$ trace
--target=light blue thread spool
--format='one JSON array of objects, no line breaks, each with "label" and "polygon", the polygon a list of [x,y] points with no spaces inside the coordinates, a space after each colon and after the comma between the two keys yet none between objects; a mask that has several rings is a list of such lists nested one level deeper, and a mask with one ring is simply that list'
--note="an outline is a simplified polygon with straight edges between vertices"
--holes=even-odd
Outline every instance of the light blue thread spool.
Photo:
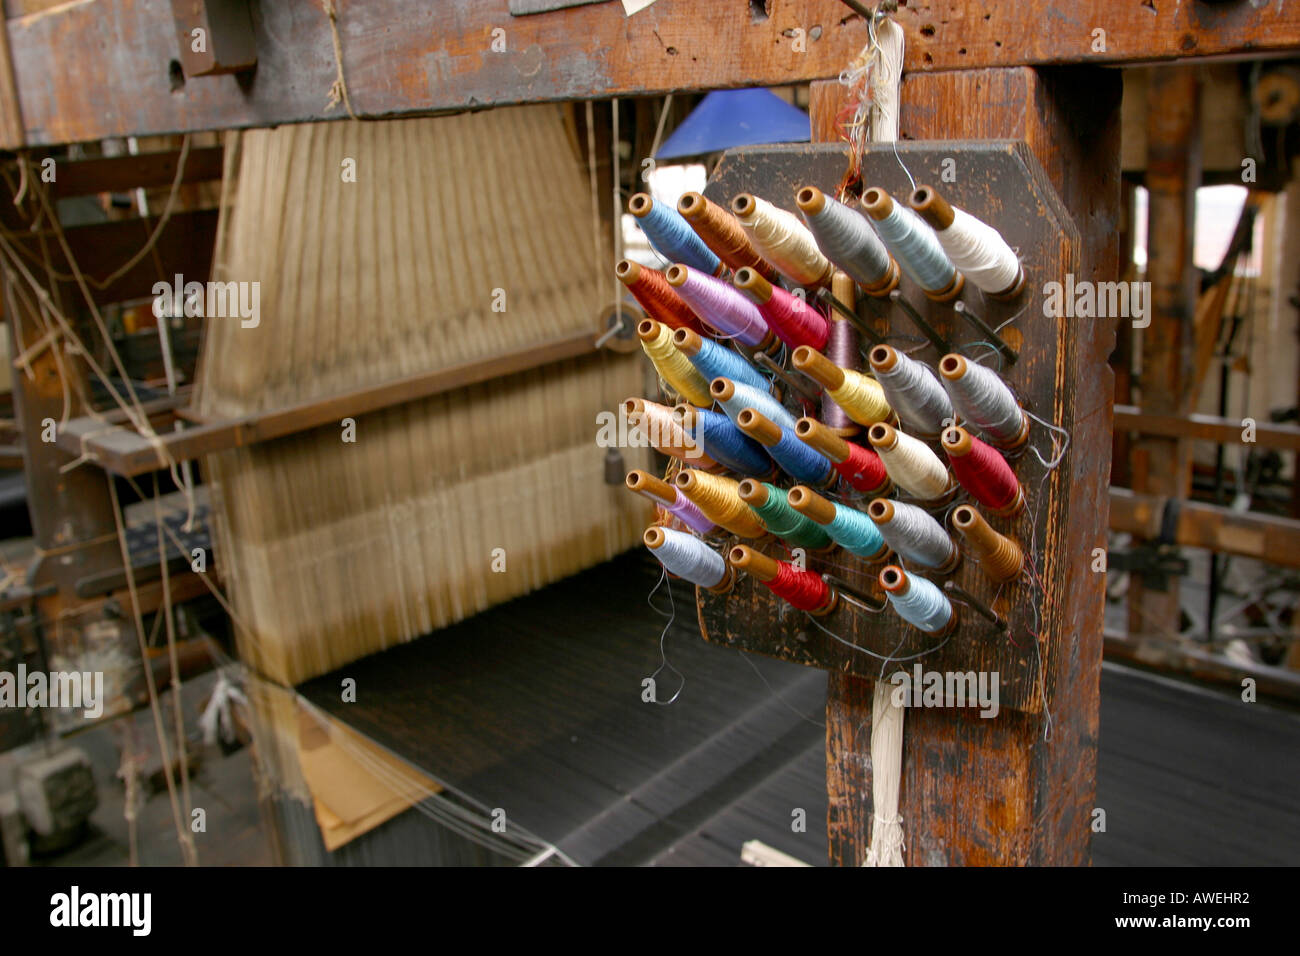
[{"label": "light blue thread spool", "polygon": [[932,229],[914,212],[894,201],[883,190],[872,188],[863,193],[862,203],[871,214],[874,226],[887,247],[893,254],[901,269],[915,282],[929,293],[940,293],[949,290],[957,279],[957,269],[947,256]]},{"label": "light blue thread spool", "polygon": [[900,617],[919,629],[931,634],[943,631],[952,620],[954,611],[951,603],[935,584],[917,575],[910,575],[897,566],[889,566],[881,571],[880,581],[886,592],[888,599]]}]

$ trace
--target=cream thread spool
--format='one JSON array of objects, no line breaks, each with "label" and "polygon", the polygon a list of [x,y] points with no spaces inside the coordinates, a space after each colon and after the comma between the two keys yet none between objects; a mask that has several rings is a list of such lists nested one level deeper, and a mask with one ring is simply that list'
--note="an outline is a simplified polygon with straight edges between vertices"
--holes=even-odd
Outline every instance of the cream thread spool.
[{"label": "cream thread spool", "polygon": [[795,215],[749,193],[741,193],[732,200],[731,210],[759,252],[785,276],[809,290],[829,285],[835,267],[819,249],[813,236]]},{"label": "cream thread spool", "polygon": [[932,450],[918,439],[899,431],[886,423],[877,423],[868,430],[868,440],[880,456],[890,477],[898,487],[917,500],[932,504],[939,504],[951,499],[957,487],[946,466]]}]

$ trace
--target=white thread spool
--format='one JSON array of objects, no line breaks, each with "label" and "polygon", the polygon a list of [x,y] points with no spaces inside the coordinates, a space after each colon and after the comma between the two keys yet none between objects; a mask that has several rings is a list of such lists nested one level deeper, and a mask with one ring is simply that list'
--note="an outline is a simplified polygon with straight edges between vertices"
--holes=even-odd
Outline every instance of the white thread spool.
[{"label": "white thread spool", "polygon": [[1025,283],[1025,272],[1016,255],[997,230],[961,209],[948,204],[933,186],[921,186],[913,192],[908,204],[934,229],[940,244],[954,265],[977,287],[996,298],[1009,299],[1019,294]]}]

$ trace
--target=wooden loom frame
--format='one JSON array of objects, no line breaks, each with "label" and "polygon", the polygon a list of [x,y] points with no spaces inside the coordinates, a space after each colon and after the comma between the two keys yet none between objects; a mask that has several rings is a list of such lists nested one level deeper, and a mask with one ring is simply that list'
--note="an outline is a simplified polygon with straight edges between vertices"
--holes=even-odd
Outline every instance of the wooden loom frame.
[{"label": "wooden loom frame", "polygon": [[[911,138],[1006,138],[1029,143],[1082,234],[1081,278],[1114,277],[1118,228],[1118,76],[1091,67],[1207,56],[1256,56],[1300,47],[1300,11],[1293,4],[1256,11],[1244,3],[1117,4],[1108,0],[938,0],[897,14],[908,40],[901,131]],[[349,87],[359,113],[377,116],[531,102],[798,82],[832,77],[865,43],[865,25],[837,0],[800,0],[769,5],[761,20],[739,7],[664,0],[626,22],[602,4],[514,19],[489,4],[458,0],[445,6],[451,29],[433,31],[398,0],[378,0],[343,12],[342,40]],[[339,118],[321,107],[335,70],[327,25],[302,21],[259,45],[256,75],[191,78],[179,93],[168,88],[166,67],[176,44],[170,12],[162,0],[101,0],[96,4],[70,5],[10,20],[0,35],[0,147],[13,148],[127,135]],[[1100,576],[1080,574],[1056,616],[1073,665],[1086,678],[1067,687],[1054,708],[1054,742],[1042,744],[1036,721],[1012,722],[980,737],[924,711],[910,718],[908,735],[935,741],[935,770],[948,779],[973,767],[972,785],[944,791],[905,779],[903,812],[915,847],[946,845],[955,851],[946,857],[920,849],[909,862],[1084,863],[1095,754],[1101,627]],[[826,720],[833,859],[856,863],[866,846],[870,691],[865,681],[832,673]],[[1097,464],[1079,477],[1097,506],[1072,513],[1065,535],[1076,545],[1102,539],[1112,405],[1105,363],[1112,331],[1096,322],[1078,345],[1093,389],[1080,393],[1070,458]],[[59,486],[48,507],[69,503],[88,482],[87,469],[50,479],[76,449],[45,447],[27,432],[27,474]],[[831,81],[812,86],[814,138],[833,141],[842,88]],[[105,76],[99,53],[106,44],[158,69]],[[484,61],[485,36],[497,25],[509,30],[512,52],[499,62]],[[53,394],[24,385],[24,404],[35,411],[53,408]],[[793,31],[804,31],[806,54],[792,52]],[[1097,50],[1088,24],[1105,29],[1107,41]],[[73,540],[92,540],[94,530],[71,526]],[[51,76],[46,65],[57,57],[64,69]],[[81,559],[96,563],[93,544]]]}]

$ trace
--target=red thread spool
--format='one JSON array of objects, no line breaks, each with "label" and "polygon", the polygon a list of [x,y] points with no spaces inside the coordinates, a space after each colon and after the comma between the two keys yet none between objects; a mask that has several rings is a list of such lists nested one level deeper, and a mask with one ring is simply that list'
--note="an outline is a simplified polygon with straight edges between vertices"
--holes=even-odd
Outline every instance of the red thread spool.
[{"label": "red thread spool", "polygon": [[615,266],[615,274],[651,318],[673,328],[687,328],[701,335],[709,335],[696,314],[676,292],[661,272],[641,265],[625,258]]},{"label": "red thread spool", "polygon": [[951,463],[953,473],[959,483],[980,503],[996,515],[1004,517],[1019,513],[1025,505],[1023,490],[1008,462],[996,449],[957,426],[951,426],[942,433],[941,444]]},{"label": "red thread spool", "polygon": [[769,282],[753,268],[746,267],[737,271],[732,283],[753,302],[776,335],[792,349],[804,344],[820,351],[824,349],[830,333],[829,321],[802,299]]},{"label": "red thread spool", "polygon": [[880,456],[874,449],[868,449],[848,441],[849,456],[845,461],[832,463],[836,470],[847,484],[856,490],[869,493],[877,492],[888,486],[890,481]]},{"label": "red thread spool", "polygon": [[796,608],[818,615],[827,613],[835,607],[838,596],[816,573],[797,569],[789,563],[771,558],[744,545],[736,545],[728,554],[728,561],[733,567],[744,571],[761,582],[775,594]]}]

